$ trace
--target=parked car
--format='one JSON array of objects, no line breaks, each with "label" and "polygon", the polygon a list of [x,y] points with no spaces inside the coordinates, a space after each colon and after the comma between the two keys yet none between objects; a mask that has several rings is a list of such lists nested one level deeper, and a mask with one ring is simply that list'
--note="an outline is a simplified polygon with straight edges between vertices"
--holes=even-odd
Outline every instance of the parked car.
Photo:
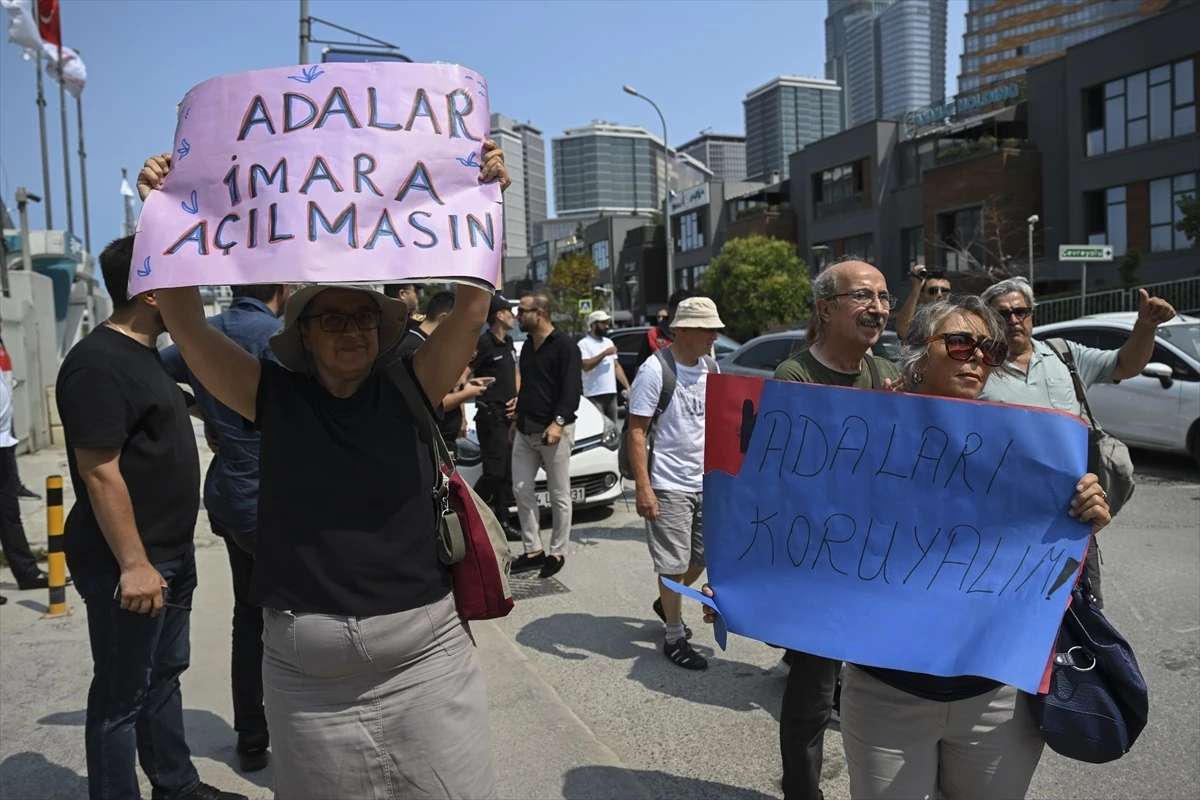
[{"label": "parked car", "polygon": [[[1159,327],[1153,354],[1150,361],[1140,375],[1111,384],[1097,384],[1087,389],[1088,401],[1100,425],[1127,445],[1161,451],[1189,454],[1200,462],[1200,317],[1180,315]],[[1084,316],[1073,320],[1035,327],[1032,334],[1036,339],[1061,338],[1087,346],[1105,350],[1118,349],[1126,342],[1137,319],[1136,311]]]},{"label": "parked car", "polygon": [[[794,353],[806,346],[803,330],[790,330],[761,336],[751,340],[719,361],[722,373],[771,378],[779,365]],[[900,343],[895,332],[885,330],[880,339],[872,348],[874,355],[896,362],[899,357]]]},{"label": "parked car", "polygon": [[[587,399],[582,398],[576,413],[576,437],[571,457],[570,474],[573,505],[576,510],[613,504],[621,495],[622,489],[618,468],[618,450],[620,430]],[[458,439],[458,471],[464,480],[473,487],[482,474],[481,457],[476,428],[474,424],[475,408],[474,401],[462,405],[467,425],[467,435]],[[549,511],[550,505],[545,472],[539,468],[535,486],[537,502],[544,511]]]},{"label": "parked car", "polygon": [[[634,380],[637,370],[636,359],[642,343],[652,326],[637,326],[610,330],[608,335],[618,349],[618,360],[630,382]],[[714,357],[719,361],[733,352],[740,346],[738,342],[724,334],[719,334],[714,349]]]}]

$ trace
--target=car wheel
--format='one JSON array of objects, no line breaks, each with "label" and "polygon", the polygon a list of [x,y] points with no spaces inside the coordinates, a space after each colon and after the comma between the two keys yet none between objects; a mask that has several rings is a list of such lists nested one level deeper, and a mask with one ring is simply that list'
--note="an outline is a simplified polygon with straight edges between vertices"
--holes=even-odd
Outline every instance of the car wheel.
[{"label": "car wheel", "polygon": [[1193,459],[1196,461],[1198,466],[1200,466],[1200,419],[1196,419],[1191,426],[1188,435],[1188,450]]}]

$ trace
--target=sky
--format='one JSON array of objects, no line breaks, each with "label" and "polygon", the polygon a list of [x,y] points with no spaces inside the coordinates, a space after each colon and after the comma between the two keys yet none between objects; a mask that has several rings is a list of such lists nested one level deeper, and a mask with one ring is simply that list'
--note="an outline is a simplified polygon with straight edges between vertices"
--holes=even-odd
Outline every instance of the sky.
[{"label": "sky", "polygon": [[[408,0],[310,0],[310,15],[386,40],[416,62],[444,61],[466,65],[488,78],[492,111],[535,125],[547,139],[547,168],[551,137],[596,119],[660,130],[657,116],[647,102],[621,92],[626,83],[657,102],[665,116],[672,145],[678,146],[707,128],[723,133],[744,133],[742,100],[747,92],[781,74],[824,77],[824,0],[494,0],[487,2]],[[78,49],[89,73],[83,99],[92,248],[96,253],[121,233],[123,206],[119,191],[122,166],[129,169],[131,186],[146,157],[169,149],[174,137],[176,105],[193,85],[219,75],[298,63],[299,0],[60,0],[64,44]],[[0,40],[0,191],[14,216],[17,186],[43,195],[34,67],[4,35]],[[45,79],[52,207],[55,228],[66,227],[60,106],[57,84]],[[947,92],[956,91],[967,0],[951,0],[947,41]],[[83,237],[75,102],[68,94],[71,175],[76,235]],[[313,38],[347,40],[349,36],[315,22]],[[30,210],[30,225],[42,228],[45,212],[35,204]],[[310,45],[309,62],[319,62],[322,45]]]}]

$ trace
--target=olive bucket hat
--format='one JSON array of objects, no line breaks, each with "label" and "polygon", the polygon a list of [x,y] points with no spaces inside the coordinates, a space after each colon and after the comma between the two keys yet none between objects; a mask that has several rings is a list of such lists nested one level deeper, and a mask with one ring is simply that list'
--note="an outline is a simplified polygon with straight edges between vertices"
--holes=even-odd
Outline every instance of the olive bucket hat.
[{"label": "olive bucket hat", "polygon": [[379,351],[381,355],[389,350],[405,335],[408,312],[408,306],[400,300],[388,297],[368,284],[334,283],[316,283],[296,287],[288,299],[285,307],[283,328],[269,339],[269,344],[276,357],[282,365],[296,372],[308,372],[307,359],[300,329],[301,316],[315,297],[328,289],[344,289],[360,291],[370,296],[376,302],[382,315],[378,330]]}]

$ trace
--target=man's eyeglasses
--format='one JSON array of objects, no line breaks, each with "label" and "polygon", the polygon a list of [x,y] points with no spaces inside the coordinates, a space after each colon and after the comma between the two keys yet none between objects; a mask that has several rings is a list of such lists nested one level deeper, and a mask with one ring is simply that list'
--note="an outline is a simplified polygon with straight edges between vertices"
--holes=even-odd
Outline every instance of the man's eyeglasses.
[{"label": "man's eyeglasses", "polygon": [[515,310],[515,314],[518,316],[529,313],[535,312],[537,309],[533,307],[528,308],[518,307]]},{"label": "man's eyeglasses", "polygon": [[339,333],[344,331],[352,319],[358,331],[376,330],[379,326],[382,315],[379,311],[361,311],[356,313],[336,312],[328,312],[307,316],[300,319],[305,321],[313,319],[319,320],[319,324],[322,331],[330,333]]},{"label": "man's eyeglasses", "polygon": [[928,287],[923,290],[926,295],[933,296],[950,295],[951,291],[949,287]]},{"label": "man's eyeglasses", "polygon": [[1031,315],[1033,309],[1029,307],[1016,307],[1009,309],[996,309],[1001,317],[1007,321],[1011,317],[1015,316],[1019,321],[1023,321]]},{"label": "man's eyeglasses", "polygon": [[827,299],[834,299],[842,297],[847,297],[851,299],[854,305],[863,306],[868,306],[877,299],[880,304],[890,309],[894,309],[897,303],[897,297],[887,292],[882,292],[877,295],[869,290],[866,289],[849,292],[830,295]]},{"label": "man's eyeglasses", "polygon": [[990,338],[979,340],[966,333],[945,333],[936,335],[925,340],[924,344],[930,344],[939,340],[943,340],[948,356],[953,359],[960,361],[969,361],[977,349],[981,354],[983,363],[993,367],[1001,366],[1007,358],[1009,348],[1007,342]]}]

